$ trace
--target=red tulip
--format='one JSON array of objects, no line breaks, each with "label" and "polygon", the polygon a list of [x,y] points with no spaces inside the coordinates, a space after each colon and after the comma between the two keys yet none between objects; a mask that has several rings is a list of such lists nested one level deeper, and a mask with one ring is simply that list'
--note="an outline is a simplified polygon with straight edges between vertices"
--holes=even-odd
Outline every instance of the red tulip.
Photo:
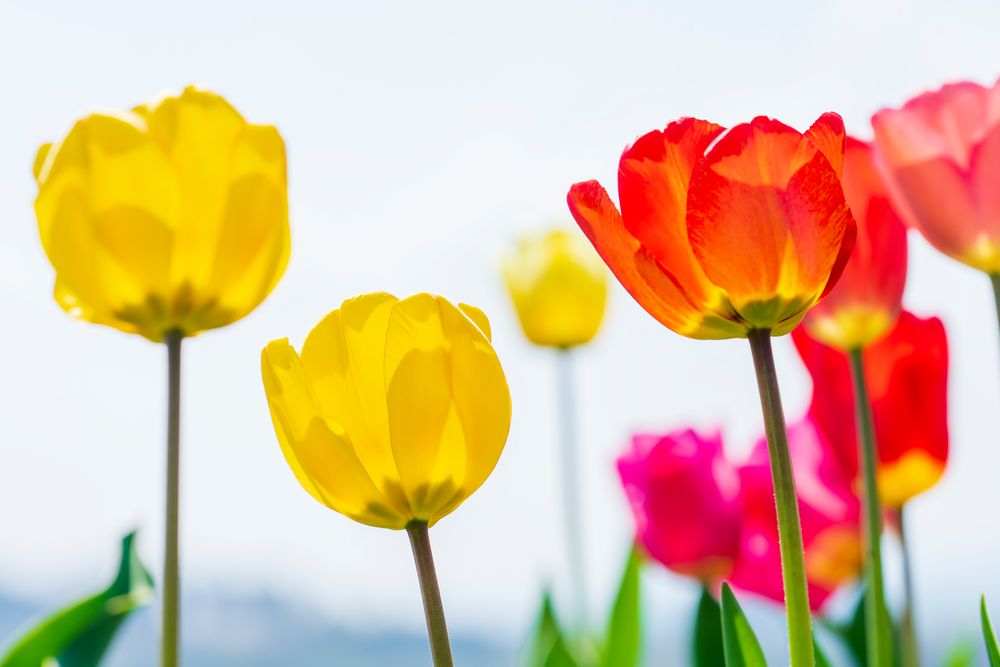
[{"label": "red tulip", "polygon": [[931,244],[944,253],[970,266],[992,274],[1000,272],[1000,155],[1000,83],[989,88],[970,82],[961,82],[915,97],[898,109],[883,109],[872,117],[876,144],[899,199],[909,210],[911,221]]},{"label": "red tulip", "polygon": [[710,582],[724,576],[731,570],[739,543],[740,511],[738,494],[739,486],[735,468],[724,458],[720,436],[703,437],[691,429],[661,436],[637,435],[633,437],[631,449],[618,460],[618,470],[635,518],[638,540],[650,555],[672,570]]},{"label": "red tulip", "polygon": [[[805,562],[810,605],[814,611],[818,610],[839,586],[856,578],[861,566],[859,501],[852,491],[850,481],[835,454],[823,440],[811,418],[789,427],[790,449],[796,482],[805,551]],[[756,446],[747,464],[739,468],[743,514],[739,556],[729,581],[734,586],[780,602],[784,600],[773,488],[768,466],[766,441],[762,439]]]},{"label": "red tulip", "polygon": [[838,282],[825,299],[814,307],[803,321],[811,335],[829,345],[845,350],[863,347],[881,338],[892,329],[900,312],[906,276],[907,256],[906,226],[890,202],[887,187],[876,166],[872,147],[867,143],[848,137],[845,152],[842,182],[845,197],[857,224],[857,240],[850,258]]},{"label": "red tulip", "polygon": [[573,185],[567,197],[574,218],[626,290],[659,322],[685,336],[711,339],[744,337],[754,329],[770,329],[776,336],[789,332],[836,281],[851,251],[855,225],[845,201],[840,181],[845,135],[841,118],[827,112],[803,134],[778,121],[762,117],[728,130],[707,121],[685,117],[639,138],[622,154],[619,166],[620,213],[603,187],[594,180]]},{"label": "red tulip", "polygon": [[[889,336],[864,349],[863,356],[866,383],[872,407],[878,451],[878,486],[882,504],[899,508],[909,499],[933,486],[943,474],[948,455],[947,392],[948,355],[946,335],[942,322],[937,318],[922,319],[904,310]],[[801,328],[793,332],[793,340],[813,379],[814,386],[811,410],[819,429],[834,448],[852,479],[858,474],[858,449],[851,374],[847,354],[821,344]]]}]

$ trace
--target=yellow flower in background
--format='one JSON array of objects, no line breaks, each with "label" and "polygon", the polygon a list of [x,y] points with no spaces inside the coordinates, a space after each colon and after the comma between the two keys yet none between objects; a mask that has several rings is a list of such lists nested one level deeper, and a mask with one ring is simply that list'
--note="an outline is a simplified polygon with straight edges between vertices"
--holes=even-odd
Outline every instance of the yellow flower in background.
[{"label": "yellow flower in background", "polygon": [[424,293],[401,300],[387,293],[373,293],[350,299],[324,318],[308,335],[299,355],[286,339],[271,341],[262,352],[262,375],[273,423],[286,460],[304,488],[319,502],[361,523],[400,530],[415,521],[433,524],[467,499],[491,474],[507,439],[511,415],[510,395],[503,370],[492,347],[490,324],[481,310],[462,304],[456,307],[443,298]]},{"label": "yellow flower in background", "polygon": [[39,190],[35,204],[42,244],[56,272],[55,299],[73,316],[160,341],[171,331],[187,336],[230,324],[251,312],[273,289],[287,266],[289,247],[285,147],[275,127],[250,124],[221,96],[189,86],[180,94],[162,98],[129,111],[96,113],[78,120],[61,143],[41,147],[33,167]]},{"label": "yellow flower in background", "polygon": [[525,334],[530,341],[541,346],[569,347],[586,343],[596,335],[603,318],[607,295],[607,272],[603,262],[586,240],[578,234],[562,230],[554,230],[542,235],[523,237],[505,259],[503,266],[503,274]]}]

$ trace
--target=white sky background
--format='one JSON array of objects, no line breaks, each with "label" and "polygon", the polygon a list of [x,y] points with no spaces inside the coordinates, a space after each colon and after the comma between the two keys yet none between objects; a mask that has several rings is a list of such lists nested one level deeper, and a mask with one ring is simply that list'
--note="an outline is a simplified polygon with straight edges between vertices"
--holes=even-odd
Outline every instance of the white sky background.
[{"label": "white sky background", "polygon": [[[288,145],[293,251],[288,273],[269,300],[245,321],[186,343],[183,442],[183,570],[190,588],[270,590],[306,599],[344,623],[421,626],[422,616],[405,534],[359,526],[311,501],[280,458],[259,379],[258,352],[269,339],[286,336],[299,344],[311,326],[343,299],[365,291],[434,292],[482,306],[494,324],[494,339],[513,391],[514,419],[507,449],[489,483],[432,533],[451,625],[510,638],[522,632],[544,582],[556,576],[561,561],[551,354],[524,343],[497,273],[498,257],[520,232],[569,217],[563,199],[571,182],[598,177],[614,195],[617,160],[626,142],[683,114],[731,124],[765,113],[804,129],[822,111],[838,110],[851,130],[868,138],[870,112],[957,77],[992,82],[1000,72],[1000,5],[982,2],[502,2],[346,3],[177,1],[142,10],[136,2],[5,2],[0,8],[0,349],[0,588],[29,595],[75,595],[103,579],[121,533],[140,525],[144,557],[158,567],[161,544],[165,352],[144,340],[68,319],[51,299],[52,273],[36,237],[30,167],[37,144],[63,135],[76,117],[96,107],[128,107],[166,90],[201,81],[227,96],[250,120],[278,125]],[[612,464],[633,429],[723,425],[732,450],[745,450],[762,429],[749,352],[744,342],[693,342],[666,331],[616,288],[601,338],[578,356],[590,574],[600,617],[632,528]],[[1000,591],[997,470],[1000,466],[1000,362],[992,300],[985,277],[938,255],[913,236],[907,302],[919,314],[941,314],[950,334],[952,457],[946,479],[911,508],[923,627],[975,629],[977,594]],[[776,342],[788,419],[804,411],[810,385],[787,339]],[[656,573],[648,590],[656,605],[692,605],[691,585],[679,578]]]}]

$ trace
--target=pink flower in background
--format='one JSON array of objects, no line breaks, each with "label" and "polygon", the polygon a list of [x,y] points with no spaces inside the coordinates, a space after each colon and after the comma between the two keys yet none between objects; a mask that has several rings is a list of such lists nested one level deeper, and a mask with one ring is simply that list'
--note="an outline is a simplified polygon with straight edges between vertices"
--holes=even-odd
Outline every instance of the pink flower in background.
[{"label": "pink flower in background", "polygon": [[1000,83],[988,88],[972,82],[959,82],[915,97],[898,109],[882,109],[872,117],[876,144],[903,212],[930,243],[940,251],[968,265],[988,273],[1000,272],[1000,156]]},{"label": "pink flower in background", "polygon": [[[838,458],[822,439],[811,417],[789,427],[790,448],[799,501],[810,603],[813,610],[818,610],[841,585],[856,578],[861,566],[860,529],[860,506]],[[737,588],[783,602],[781,567],[773,489],[768,464],[766,440],[761,439],[755,447],[747,463],[739,468],[743,518],[738,557],[728,581]]]},{"label": "pink flower in background", "polygon": [[637,539],[651,556],[674,571],[709,582],[717,581],[731,571],[739,547],[740,525],[739,479],[735,468],[724,456],[720,434],[705,437],[689,429],[660,436],[640,434],[633,436],[631,449],[618,460],[618,470],[635,518]]}]

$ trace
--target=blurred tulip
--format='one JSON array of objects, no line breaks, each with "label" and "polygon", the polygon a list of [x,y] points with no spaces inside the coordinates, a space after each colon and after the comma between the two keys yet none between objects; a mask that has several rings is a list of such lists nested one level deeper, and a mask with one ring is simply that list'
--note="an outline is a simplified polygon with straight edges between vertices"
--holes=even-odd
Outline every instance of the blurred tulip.
[{"label": "blurred tulip", "polygon": [[263,381],[276,433],[287,461],[303,487],[321,503],[363,524],[400,530],[415,521],[432,525],[455,509],[483,483],[496,464],[508,435],[511,413],[510,395],[503,371],[490,342],[490,324],[481,310],[423,293],[401,300],[383,292],[351,298],[324,318],[307,336],[300,356],[285,339],[271,341],[261,353]]},{"label": "blurred tulip", "polygon": [[[904,310],[888,337],[865,348],[863,354],[865,378],[871,401],[878,452],[878,486],[882,504],[898,509],[911,498],[933,486],[942,477],[948,454],[947,397],[948,353],[945,330],[939,318],[922,319]],[[854,393],[847,355],[815,340],[802,327],[793,333],[793,340],[814,382],[811,411],[818,427],[837,454],[852,480],[858,476],[858,450],[855,414],[853,409]]]},{"label": "blurred tulip", "polygon": [[607,293],[607,273],[602,261],[583,239],[564,230],[553,230],[544,235],[523,237],[505,259],[503,266],[504,278],[526,338],[538,345],[564,348],[588,343],[596,334],[603,319]]},{"label": "blurred tulip", "polygon": [[[807,418],[789,428],[790,447],[797,488],[803,536],[810,605],[814,611],[819,610],[830,596],[842,585],[857,578],[861,568],[860,505],[836,455],[825,442],[811,419]],[[766,441],[760,440],[747,463],[739,468],[743,514],[739,555],[729,581],[735,587],[783,602],[779,540],[773,499],[774,491],[769,474]]]},{"label": "blurred tulip", "polygon": [[805,134],[777,121],[762,117],[728,130],[704,120],[683,118],[637,139],[622,155],[618,170],[621,213],[597,181],[581,182],[571,187],[567,201],[576,221],[627,291],[658,321],[683,336],[712,339],[744,337],[752,330],[771,330],[774,335],[788,334],[836,282],[854,244],[855,226],[839,183],[846,135],[840,117],[829,112],[820,117]]},{"label": "blurred tulip", "polygon": [[179,95],[167,96],[128,111],[96,113],[79,120],[60,143],[40,148],[34,170],[39,190],[35,205],[43,248],[56,271],[55,298],[61,307],[74,316],[162,342],[170,331],[184,337],[229,324],[247,315],[270,293],[284,272],[289,253],[285,148],[275,127],[250,124],[221,96],[189,86]]},{"label": "blurred tulip", "polygon": [[991,274],[1000,274],[1000,188],[995,187],[1000,178],[1000,83],[988,89],[971,81],[942,86],[939,90],[918,95],[898,109],[882,109],[872,117],[876,144],[896,194],[912,222],[930,243],[940,251],[972,267]]},{"label": "blurred tulip", "polygon": [[731,571],[738,549],[740,534],[740,512],[739,483],[735,468],[725,459],[720,434],[703,437],[691,429],[660,436],[641,434],[633,436],[631,449],[618,459],[618,470],[635,518],[637,538],[649,555],[676,572],[697,578],[708,584],[715,583]]},{"label": "blurred tulip", "polygon": [[892,207],[886,186],[875,165],[873,148],[867,143],[848,137],[845,150],[842,182],[845,197],[857,223],[857,240],[850,258],[838,282],[825,299],[814,307],[804,319],[804,324],[812,336],[828,345],[845,350],[863,347],[881,338],[890,331],[900,313],[906,275],[907,257],[906,225]]}]

